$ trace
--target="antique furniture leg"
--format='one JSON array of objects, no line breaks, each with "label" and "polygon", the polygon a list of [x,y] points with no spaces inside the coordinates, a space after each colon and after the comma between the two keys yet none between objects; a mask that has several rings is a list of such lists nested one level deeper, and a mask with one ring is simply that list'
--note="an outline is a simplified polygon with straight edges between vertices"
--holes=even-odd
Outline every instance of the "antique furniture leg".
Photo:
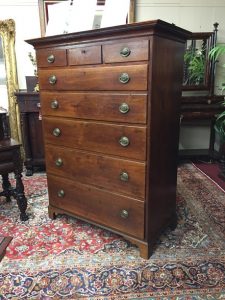
[{"label": "antique furniture leg", "polygon": [[8,173],[6,174],[2,174],[2,184],[3,192],[1,193],[0,194],[1,195],[6,197],[6,201],[8,202],[12,201],[11,200],[10,196],[11,198],[12,188],[10,182],[9,183]]},{"label": "antique furniture leg", "polygon": [[24,194],[24,186],[22,180],[21,181],[22,176],[19,172],[17,173],[15,173],[16,185],[15,197],[16,197],[18,207],[20,211],[20,217],[21,221],[24,221],[28,220],[28,217],[26,213],[27,204],[27,200]]},{"label": "antique furniture leg", "polygon": [[20,211],[20,217],[21,221],[25,221],[28,220],[28,217],[25,212],[27,207],[27,200],[24,193],[24,187],[21,177],[22,179],[22,162],[20,152],[20,148],[17,148],[17,149],[14,154],[14,162],[15,166],[16,166],[14,171],[15,175],[16,182],[16,186],[14,195],[17,201],[18,207]]}]

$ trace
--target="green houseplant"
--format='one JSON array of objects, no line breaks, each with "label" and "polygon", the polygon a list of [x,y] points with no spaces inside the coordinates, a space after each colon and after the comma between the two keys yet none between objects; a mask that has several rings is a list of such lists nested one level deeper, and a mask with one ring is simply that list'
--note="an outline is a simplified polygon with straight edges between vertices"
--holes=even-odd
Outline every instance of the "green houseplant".
[{"label": "green houseplant", "polygon": [[[215,130],[218,134],[219,135],[222,147],[221,153],[222,152],[220,161],[221,163],[221,175],[224,179],[225,181],[225,97],[224,100],[221,104],[224,108],[224,109],[221,113],[217,115],[217,117],[215,121],[215,127],[214,125]],[[224,55],[225,55],[225,44],[220,44],[211,49],[211,51],[209,53],[209,57],[215,62],[217,62],[220,57]],[[224,81],[221,85],[221,89],[222,93],[223,94],[225,90],[225,79],[224,77]],[[225,64],[223,64],[224,69],[225,68]]]},{"label": "green houseplant", "polygon": [[199,85],[203,84],[205,71],[205,61],[204,49],[198,50],[200,49],[192,48],[188,48],[185,53],[184,58],[185,65],[186,67],[187,75],[186,75],[188,82],[189,85]]}]

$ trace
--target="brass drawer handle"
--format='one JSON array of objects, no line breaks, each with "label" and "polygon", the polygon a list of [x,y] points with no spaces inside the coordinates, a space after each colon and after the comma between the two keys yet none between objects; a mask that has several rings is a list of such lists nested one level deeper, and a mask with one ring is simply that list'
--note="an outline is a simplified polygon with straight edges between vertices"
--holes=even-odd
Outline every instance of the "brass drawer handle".
[{"label": "brass drawer handle", "polygon": [[129,216],[129,214],[127,210],[123,209],[120,213],[120,216],[125,219],[127,219]]},{"label": "brass drawer handle", "polygon": [[58,101],[57,100],[53,100],[51,103],[51,108],[53,109],[57,109],[58,107]]},{"label": "brass drawer handle", "polygon": [[49,63],[53,63],[55,60],[55,56],[52,54],[50,54],[47,58],[47,62]]},{"label": "brass drawer handle", "polygon": [[130,109],[128,104],[126,103],[122,103],[121,105],[120,103],[119,110],[122,114],[124,114],[128,113]]},{"label": "brass drawer handle", "polygon": [[129,180],[129,176],[127,172],[126,171],[122,171],[120,174],[120,180],[126,182]]},{"label": "brass drawer handle", "polygon": [[63,198],[65,195],[65,193],[63,189],[59,190],[57,193],[58,197]]},{"label": "brass drawer handle", "polygon": [[131,51],[128,47],[125,47],[120,50],[120,55],[123,57],[128,57],[130,55]]},{"label": "brass drawer handle", "polygon": [[55,164],[58,168],[59,167],[63,165],[63,162],[61,158],[57,158],[55,162]]},{"label": "brass drawer handle", "polygon": [[124,136],[122,136],[119,141],[120,145],[124,147],[127,147],[128,146],[130,142],[128,137]]},{"label": "brass drawer handle", "polygon": [[59,128],[55,128],[53,131],[53,135],[57,137],[60,136],[61,132]]},{"label": "brass drawer handle", "polygon": [[120,82],[124,84],[128,83],[130,79],[129,75],[126,73],[122,73],[121,75],[120,73],[119,80]]},{"label": "brass drawer handle", "polygon": [[48,80],[50,84],[54,85],[57,81],[57,79],[55,75],[51,75]]}]

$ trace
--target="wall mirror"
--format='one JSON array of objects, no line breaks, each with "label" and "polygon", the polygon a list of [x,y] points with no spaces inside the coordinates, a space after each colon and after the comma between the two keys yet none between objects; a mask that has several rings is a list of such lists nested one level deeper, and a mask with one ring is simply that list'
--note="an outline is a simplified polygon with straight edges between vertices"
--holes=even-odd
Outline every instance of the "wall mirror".
[{"label": "wall mirror", "polygon": [[9,113],[9,120],[11,135],[11,137],[20,141],[21,141],[19,117],[19,113],[15,95],[14,94],[18,89],[18,83],[16,66],[15,45],[15,22],[11,19],[7,20],[0,20],[0,81],[1,97],[6,97],[1,99],[1,106],[3,106],[5,102],[7,105],[6,109],[7,109]]},{"label": "wall mirror", "polygon": [[186,45],[186,49],[184,57],[184,63],[183,86],[183,90],[210,90],[210,89],[214,83],[212,80],[214,77],[212,75],[214,71],[214,62],[209,59],[209,51],[216,45],[217,33],[217,29],[218,25],[217,22],[214,26],[214,32],[206,32],[192,33],[191,39],[187,40]]},{"label": "wall mirror", "polygon": [[[38,0],[39,10],[40,19],[41,37],[45,36],[46,28],[46,26],[48,22],[48,9],[50,5],[58,3],[64,1],[70,1],[68,0]],[[99,26],[101,19],[101,14],[104,9],[105,1],[106,0],[96,0],[96,13],[94,19],[94,27],[92,28],[99,28]],[[127,23],[131,23],[135,21],[135,0],[130,0],[130,6],[128,16]]]}]

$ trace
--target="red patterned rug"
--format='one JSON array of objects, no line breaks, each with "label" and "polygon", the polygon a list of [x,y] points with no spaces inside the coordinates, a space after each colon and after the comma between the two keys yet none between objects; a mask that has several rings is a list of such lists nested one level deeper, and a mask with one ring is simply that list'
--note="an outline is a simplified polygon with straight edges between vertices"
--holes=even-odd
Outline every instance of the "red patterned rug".
[{"label": "red patterned rug", "polygon": [[211,180],[192,165],[186,164],[179,167],[177,197],[178,226],[175,231],[168,230],[160,237],[154,253],[148,261],[140,258],[138,248],[128,243],[121,237],[71,217],[61,216],[53,221],[48,218],[47,209],[48,199],[45,174],[35,174],[31,177],[24,177],[25,190],[29,201],[28,208],[29,220],[23,223],[18,218],[18,209],[14,200],[10,203],[6,203],[4,199],[0,197],[0,236],[9,235],[13,238],[0,265],[0,299],[99,299],[130,299],[169,300],[208,300],[225,299],[224,286],[225,263],[224,248],[224,230],[225,219],[224,206],[225,194]]}]

